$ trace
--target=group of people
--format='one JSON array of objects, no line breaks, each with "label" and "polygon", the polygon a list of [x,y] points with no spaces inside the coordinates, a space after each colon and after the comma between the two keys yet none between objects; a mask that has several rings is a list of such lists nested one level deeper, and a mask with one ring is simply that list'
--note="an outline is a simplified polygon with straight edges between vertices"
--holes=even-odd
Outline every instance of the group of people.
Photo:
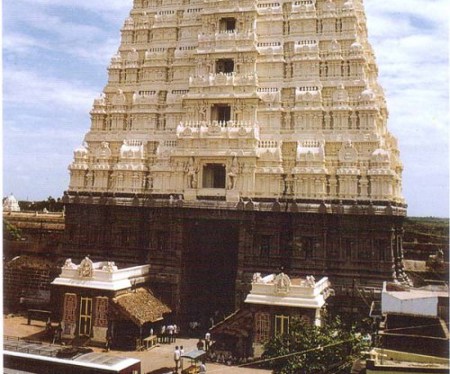
[{"label": "group of people", "polygon": [[[183,370],[183,358],[184,350],[183,346],[176,346],[174,352],[174,358],[175,366],[174,373],[178,373],[178,370]],[[204,341],[200,338],[197,343],[197,350],[206,350],[206,353],[210,349],[211,341],[211,334],[208,332],[206,332]],[[206,367],[204,359],[199,366],[199,373],[206,373]]]},{"label": "group of people", "polygon": [[207,357],[208,361],[213,362],[230,366],[231,365],[238,365],[247,363],[252,361],[254,359],[252,358],[238,357],[234,355],[230,352],[223,352],[217,353],[213,351],[210,351]]},{"label": "group of people", "polygon": [[159,343],[168,344],[175,342],[179,333],[179,328],[175,323],[174,325],[170,325],[166,326],[165,325],[161,326],[160,334],[158,336]]},{"label": "group of people", "polygon": [[[183,371],[183,360],[184,348],[185,347],[181,346],[180,347],[176,346],[174,352],[174,358],[175,366],[174,373],[178,373],[180,371],[179,370]],[[199,367],[199,373],[206,373],[206,366],[204,361],[203,360]]]},{"label": "group of people", "polygon": [[175,373],[179,373],[178,372],[179,369],[183,370],[183,360],[181,356],[184,354],[184,348],[183,346],[177,347],[179,346],[176,346],[174,352],[175,369]]},{"label": "group of people", "polygon": [[207,353],[209,349],[211,344],[211,334],[208,332],[206,332],[204,340],[204,343],[202,339],[200,339],[197,343],[197,348],[198,350],[202,350],[204,349]]},{"label": "group of people", "polygon": [[240,341],[232,343],[230,342],[218,341],[220,342],[215,342],[213,346],[209,349],[207,351],[206,359],[211,362],[228,365],[239,365],[248,363],[253,361],[255,359],[244,352],[243,352]]}]

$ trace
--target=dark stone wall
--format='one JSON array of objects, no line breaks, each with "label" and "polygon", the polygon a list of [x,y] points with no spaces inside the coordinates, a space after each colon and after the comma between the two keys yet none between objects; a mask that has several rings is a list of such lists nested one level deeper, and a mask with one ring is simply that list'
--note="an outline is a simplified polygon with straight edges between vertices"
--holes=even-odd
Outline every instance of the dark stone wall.
[{"label": "dark stone wall", "polygon": [[[36,255],[50,257],[58,252],[64,231],[64,217],[62,213],[50,213],[18,212],[4,212],[3,217],[4,228],[3,237],[3,256],[7,261],[17,256],[26,255]],[[9,230],[14,229],[14,236]]]},{"label": "dark stone wall", "polygon": [[[60,258],[71,257],[75,263],[88,254],[93,261],[102,260],[114,261],[120,266],[151,264],[152,284],[156,294],[177,311],[183,308],[183,296],[189,293],[189,260],[193,250],[202,250],[207,258],[209,252],[214,253],[218,244],[213,241],[203,241],[200,230],[197,239],[189,237],[196,223],[208,222],[204,235],[214,235],[214,224],[218,228],[229,227],[230,235],[235,236],[238,252],[229,257],[235,272],[235,304],[239,305],[249,291],[252,274],[258,272],[265,274],[278,272],[282,266],[290,276],[303,276],[311,274],[317,277],[328,276],[337,293],[349,293],[348,289],[357,285],[375,287],[381,287],[383,281],[402,276],[402,253],[403,217],[388,215],[273,212],[165,207],[127,206],[92,204],[67,204],[66,209],[66,228]],[[214,260],[203,264],[212,272],[217,271]],[[202,287],[209,288],[207,280],[197,291],[202,293]],[[188,248],[197,241],[200,248]],[[207,251],[202,246],[211,247]]]},{"label": "dark stone wall", "polygon": [[[26,256],[22,256],[5,264],[4,268],[3,287],[3,299],[5,311],[8,312],[24,311],[28,308],[39,308],[48,309],[50,306],[50,284],[59,273],[60,270],[53,261],[43,259],[36,257]],[[24,298],[22,304],[19,303],[22,296]]]}]

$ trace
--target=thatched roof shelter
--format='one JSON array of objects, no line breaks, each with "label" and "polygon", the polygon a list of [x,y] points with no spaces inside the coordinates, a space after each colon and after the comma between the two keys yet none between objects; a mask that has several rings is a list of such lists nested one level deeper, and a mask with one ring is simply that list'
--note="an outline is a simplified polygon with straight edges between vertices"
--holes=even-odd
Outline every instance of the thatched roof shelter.
[{"label": "thatched roof shelter", "polygon": [[118,296],[112,299],[119,312],[138,326],[141,326],[146,323],[155,322],[163,318],[163,314],[170,313],[171,309],[161,301],[155,297],[149,289],[145,288],[138,288],[127,293]]}]

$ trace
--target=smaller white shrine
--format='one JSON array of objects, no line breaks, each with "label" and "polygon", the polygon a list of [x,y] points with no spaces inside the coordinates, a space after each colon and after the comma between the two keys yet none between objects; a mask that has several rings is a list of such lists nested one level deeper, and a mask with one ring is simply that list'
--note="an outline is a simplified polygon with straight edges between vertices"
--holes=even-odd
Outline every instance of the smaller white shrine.
[{"label": "smaller white shrine", "polygon": [[3,211],[6,212],[16,212],[20,211],[20,208],[17,200],[12,193],[9,196],[4,199],[3,204]]},{"label": "smaller white shrine", "polygon": [[255,273],[253,277],[252,287],[250,292],[245,300],[245,303],[273,306],[311,309],[315,310],[315,316],[314,323],[317,327],[321,325],[321,309],[325,304],[327,298],[332,294],[331,284],[326,276],[318,281],[312,275],[305,278],[291,278],[284,273],[272,274],[262,277],[260,273]]},{"label": "smaller white shrine", "polygon": [[101,262],[93,262],[86,256],[78,265],[73,263],[71,259],[67,259],[61,270],[61,274],[51,284],[56,285],[89,288],[103,290],[116,291],[129,288],[136,283],[143,283],[149,274],[150,265],[137,266],[128,268],[118,269],[114,262],[105,261]]},{"label": "smaller white shrine", "polygon": [[[60,317],[63,338],[73,338],[77,336],[85,336],[98,343],[105,343],[109,335],[114,342],[120,342],[121,334],[125,331],[137,338],[142,338],[143,327],[163,319],[163,314],[171,312],[170,308],[154,296],[152,292],[147,286],[150,269],[150,265],[138,266],[120,269],[112,262],[106,261],[94,262],[87,256],[78,264],[73,263],[71,259],[67,259],[61,269],[61,273],[52,283],[52,294],[56,314]],[[128,322],[134,323],[131,328]]]},{"label": "smaller white shrine", "polygon": [[254,273],[250,292],[246,297],[244,306],[214,326],[209,330],[216,341],[221,340],[226,346],[227,342],[234,342],[235,347],[228,344],[228,349],[234,352],[239,357],[259,357],[263,354],[265,345],[273,336],[290,335],[291,323],[295,320],[302,320],[309,324],[317,326],[322,326],[322,314],[327,298],[333,294],[329,280],[326,276],[316,282],[314,276],[310,275],[303,278],[291,278],[286,274],[282,272],[277,274],[271,274],[264,277],[259,273]]}]

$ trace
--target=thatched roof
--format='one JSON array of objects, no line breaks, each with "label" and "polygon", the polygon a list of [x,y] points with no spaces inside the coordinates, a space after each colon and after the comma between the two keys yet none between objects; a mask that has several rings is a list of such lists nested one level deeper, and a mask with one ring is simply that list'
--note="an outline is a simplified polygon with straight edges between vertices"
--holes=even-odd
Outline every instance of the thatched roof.
[{"label": "thatched roof", "polygon": [[230,315],[222,321],[210,328],[210,332],[213,336],[222,335],[229,335],[237,337],[248,337],[252,329],[253,323],[253,317],[251,311],[247,309],[239,309]]},{"label": "thatched roof", "polygon": [[112,300],[120,312],[126,317],[139,326],[149,322],[154,322],[163,318],[163,314],[172,312],[170,308],[152,294],[151,291],[145,288],[138,288],[127,293],[116,297]]}]

